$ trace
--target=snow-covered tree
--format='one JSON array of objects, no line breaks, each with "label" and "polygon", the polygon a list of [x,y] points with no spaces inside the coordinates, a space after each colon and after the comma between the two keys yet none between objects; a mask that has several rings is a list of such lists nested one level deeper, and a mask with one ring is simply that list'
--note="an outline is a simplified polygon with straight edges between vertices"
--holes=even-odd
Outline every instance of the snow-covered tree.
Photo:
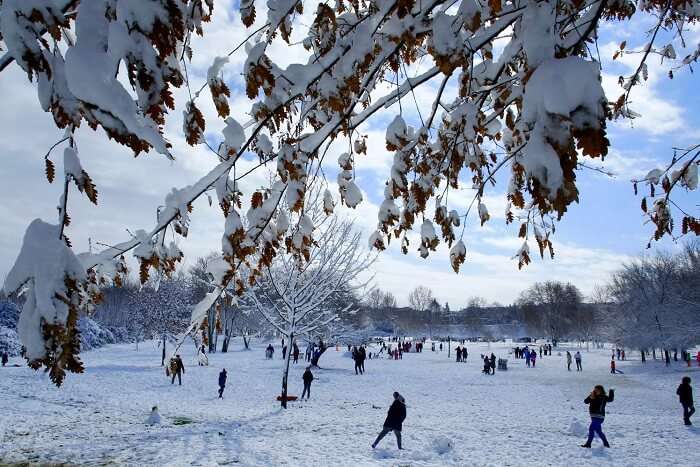
[{"label": "snow-covered tree", "polygon": [[[332,215],[316,224],[320,226],[314,243],[310,244],[301,252],[291,245],[284,251],[279,252],[275,260],[256,281],[255,285],[247,289],[246,297],[253,301],[258,311],[283,337],[288,347],[282,378],[282,407],[286,408],[287,382],[292,345],[298,338],[317,335],[317,331],[338,320],[340,315],[349,312],[349,306],[339,310],[332,302],[340,295],[347,291],[366,286],[367,281],[357,283],[358,277],[373,263],[373,257],[362,248],[361,235],[351,222]],[[302,216],[296,229],[304,229],[304,217],[309,216],[316,219],[326,215],[317,205]]]},{"label": "snow-covered tree", "polygon": [[159,281],[150,280],[142,289],[131,296],[129,307],[132,314],[132,325],[142,338],[153,338],[159,340],[162,346],[161,357],[161,364],[165,365],[166,353],[166,342],[176,342],[178,336],[187,329],[191,308],[193,304],[191,288],[182,276],[169,279],[163,279]]},{"label": "snow-covered tree", "polygon": [[537,282],[520,294],[517,304],[524,322],[532,330],[548,337],[555,341],[559,340],[571,334],[576,328],[577,324],[584,319],[585,315],[593,311],[582,305],[583,297],[578,288],[574,284],[555,281]]},{"label": "snow-covered tree", "polygon": [[428,311],[431,305],[435,299],[434,299],[432,291],[427,287],[421,285],[416,287],[409,293],[408,300],[410,307],[417,311],[420,312]]},{"label": "snow-covered tree", "polygon": [[687,245],[684,251],[674,254],[660,252],[651,256],[643,257],[624,265],[622,269],[614,274],[607,286],[605,292],[607,299],[600,312],[609,338],[613,341],[632,348],[643,349],[662,348],[666,349],[691,347],[700,343],[700,288],[700,245],[692,243]]},{"label": "snow-covered tree", "polygon": [[[552,237],[554,225],[580,196],[576,173],[608,153],[607,118],[633,118],[630,91],[647,77],[647,58],[660,54],[671,67],[690,65],[698,54],[677,60],[673,44],[683,44],[684,30],[700,16],[696,0],[542,0],[454,0],[305,3],[301,0],[239,1],[239,19],[251,32],[225,56],[214,58],[202,83],[194,82],[187,68],[207,44],[197,41],[215,10],[214,0],[4,0],[0,3],[1,71],[14,62],[36,85],[39,104],[66,133],[44,156],[49,183],[59,178],[63,187],[56,221],[34,220],[28,228],[20,255],[3,288],[11,292],[26,285],[28,292],[19,331],[32,367],[47,366],[58,383],[66,369],[80,372],[77,312],[99,300],[97,285],[123,274],[123,255],[131,252],[138,260],[143,283],[152,270],[170,274],[183,256],[175,242],[165,243],[166,230],[186,237],[194,201],[206,195],[216,199],[225,217],[229,270],[221,279],[242,289],[241,268],[252,263],[251,278],[258,279],[277,253],[279,244],[295,241],[291,233],[274,234],[268,227],[279,215],[281,197],[294,214],[304,212],[308,177],[318,171],[333,141],[346,140],[349,150],[338,158],[338,190],[341,202],[353,208],[362,201],[354,170],[369,150],[362,126],[386,108],[395,115],[386,128],[386,146],[394,155],[371,245],[382,251],[396,237],[404,253],[414,247],[425,258],[443,242],[449,246],[450,263],[456,272],[468,255],[462,238],[472,219],[483,225],[491,217],[482,198],[501,172],[508,172],[506,222],[518,222],[523,243],[515,255],[520,267],[530,262],[530,243],[553,255]],[[166,194],[153,226],[131,232],[131,237],[98,253],[75,254],[66,235],[71,184],[95,204],[99,201],[96,184],[80,161],[79,126],[101,129],[107,137],[137,154],[154,151],[171,160],[179,157],[164,131],[167,122],[180,117],[186,142],[207,148],[219,162],[208,174]],[[631,77],[621,77],[622,95],[609,106],[601,85],[601,68],[592,47],[607,22],[630,20],[634,15],[653,15],[657,23],[641,52],[640,66]],[[223,69],[241,62],[246,94],[252,101],[247,123],[230,117],[231,88],[224,79]],[[407,121],[401,110],[416,89],[431,86],[433,99],[418,122]],[[269,163],[276,168],[279,175],[267,190],[243,190],[240,180]],[[208,134],[201,101],[210,98],[225,126],[220,135]],[[282,42],[306,56],[284,67],[270,59],[272,47]],[[476,188],[466,207],[447,195],[465,185]],[[57,175],[55,151],[63,147],[63,172]],[[694,184],[690,166],[679,178]],[[240,221],[244,198],[248,228]],[[246,164],[252,154],[260,158],[257,165]],[[621,43],[620,52],[635,52]],[[325,207],[333,209],[330,192]],[[414,230],[420,239],[411,244]]]}]

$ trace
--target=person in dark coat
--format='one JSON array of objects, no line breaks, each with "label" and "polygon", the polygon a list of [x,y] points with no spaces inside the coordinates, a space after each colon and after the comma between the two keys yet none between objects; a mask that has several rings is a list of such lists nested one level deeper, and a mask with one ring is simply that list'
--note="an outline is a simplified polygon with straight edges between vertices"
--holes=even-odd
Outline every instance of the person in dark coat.
[{"label": "person in dark coat", "polygon": [[282,349],[282,359],[286,359],[287,350],[287,346],[285,344]]},{"label": "person in dark coat", "polygon": [[683,408],[683,417],[685,425],[689,426],[692,425],[690,418],[695,412],[691,382],[691,378],[686,376],[682,378],[682,382],[677,389],[676,394],[679,396],[679,400]]},{"label": "person in dark coat", "polygon": [[310,397],[310,389],[311,383],[314,378],[312,373],[310,370],[311,366],[307,366],[305,371],[302,376],[304,388],[301,397],[302,400],[306,394],[308,400]]},{"label": "person in dark coat", "polygon": [[598,434],[605,447],[609,448],[610,446],[606,437],[602,431],[602,424],[605,418],[605,410],[606,404],[614,400],[614,391],[612,387],[607,395],[602,385],[597,385],[588,397],[583,402],[589,405],[589,411],[591,419],[591,423],[589,427],[588,439],[581,447],[591,448],[591,444],[595,434]]},{"label": "person in dark coat", "polygon": [[9,359],[8,351],[7,353],[6,351],[2,353],[2,366],[4,367],[8,363]]},{"label": "person in dark coat", "polygon": [[223,398],[223,393],[225,388],[227,377],[227,373],[225,369],[221,369],[223,370],[219,373],[218,385],[219,383],[219,399]]},{"label": "person in dark coat", "polygon": [[181,385],[181,376],[185,371],[183,362],[180,355],[178,354],[173,358],[171,358],[170,363],[170,370],[172,375],[172,379],[171,384],[174,384],[175,378],[177,375],[179,385]]},{"label": "person in dark coat", "polygon": [[367,355],[364,345],[360,347],[358,351],[359,357],[360,370],[360,374],[362,374],[366,371],[364,365]]},{"label": "person in dark coat", "polygon": [[296,341],[293,345],[293,354],[292,352],[293,359],[293,363],[298,363],[298,359],[300,351],[298,347]]},{"label": "person in dark coat", "polygon": [[483,363],[484,361],[483,368],[483,373],[488,375],[490,372],[490,358],[489,360],[488,356],[483,356]]},{"label": "person in dark coat", "polygon": [[394,400],[389,409],[383,428],[372,445],[373,450],[383,438],[383,437],[391,431],[393,431],[397,440],[398,449],[402,450],[401,439],[402,424],[406,417],[405,399],[397,392],[393,393]]},{"label": "person in dark coat", "polygon": [[496,358],[495,354],[492,353],[490,357],[490,366],[491,374],[495,375],[496,367]]}]

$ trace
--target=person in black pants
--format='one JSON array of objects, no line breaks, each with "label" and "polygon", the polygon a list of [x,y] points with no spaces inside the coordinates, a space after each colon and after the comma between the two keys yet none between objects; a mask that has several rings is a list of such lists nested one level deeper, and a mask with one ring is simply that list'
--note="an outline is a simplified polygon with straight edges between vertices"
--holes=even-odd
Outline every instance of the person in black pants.
[{"label": "person in black pants", "polygon": [[605,418],[605,410],[606,404],[614,400],[614,391],[612,387],[607,395],[602,385],[596,385],[594,389],[588,397],[583,402],[589,405],[589,411],[591,418],[591,423],[589,427],[588,440],[580,447],[591,448],[591,444],[595,434],[599,436],[606,448],[609,448],[610,446],[606,437],[602,431],[602,424]]},{"label": "person in black pants", "polygon": [[685,425],[689,426],[692,425],[690,418],[695,412],[691,382],[691,378],[686,376],[682,378],[682,382],[675,393],[679,396],[679,400],[683,408],[683,417]]},{"label": "person in black pants", "polygon": [[389,409],[383,428],[372,445],[373,450],[383,438],[383,437],[391,431],[393,431],[396,437],[398,449],[402,450],[401,439],[402,424],[406,417],[405,399],[397,392],[393,393],[394,400]]},{"label": "person in black pants", "polygon": [[310,397],[310,387],[312,382],[314,378],[312,373],[310,370],[310,366],[308,366],[305,371],[303,375],[303,382],[304,388],[301,397],[302,400],[306,394],[307,397],[307,401]]},{"label": "person in black pants", "polygon": [[223,393],[225,388],[227,377],[227,373],[225,369],[221,369],[223,370],[219,373],[218,385],[219,383],[219,398],[223,398]]}]

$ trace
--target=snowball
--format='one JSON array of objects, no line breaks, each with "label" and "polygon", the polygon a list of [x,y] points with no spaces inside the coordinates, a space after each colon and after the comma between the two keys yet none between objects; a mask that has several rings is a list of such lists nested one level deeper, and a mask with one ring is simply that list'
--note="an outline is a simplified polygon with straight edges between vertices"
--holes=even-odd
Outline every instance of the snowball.
[{"label": "snowball", "polygon": [[152,426],[155,425],[160,425],[162,420],[160,414],[159,414],[157,406],[154,406],[146,421],[146,425]]},{"label": "snowball", "polygon": [[432,445],[432,449],[439,455],[444,455],[448,453],[453,450],[454,446],[453,441],[448,438],[444,436],[439,436],[433,440]]}]

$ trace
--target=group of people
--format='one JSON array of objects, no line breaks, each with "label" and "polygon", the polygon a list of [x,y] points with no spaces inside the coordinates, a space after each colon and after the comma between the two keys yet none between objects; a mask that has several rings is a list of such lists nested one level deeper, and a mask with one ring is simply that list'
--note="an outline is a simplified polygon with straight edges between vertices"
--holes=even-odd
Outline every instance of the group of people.
[{"label": "group of people", "polygon": [[490,356],[486,355],[481,355],[483,362],[483,373],[487,375],[492,374],[490,375],[495,375],[496,369],[496,356],[492,352]]},{"label": "group of people", "polygon": [[468,351],[466,347],[463,347],[459,344],[455,350],[456,354],[456,362],[467,362],[468,355]]},{"label": "group of people", "polygon": [[360,375],[364,374],[365,369],[364,367],[364,363],[367,357],[366,347],[362,344],[359,348],[355,346],[352,347],[351,355],[354,362],[355,373]]},{"label": "group of people", "polygon": [[[577,351],[574,356],[573,359],[575,360],[576,366],[576,371],[582,371],[582,357],[579,351]],[[572,357],[571,353],[568,351],[566,351],[567,366],[567,370],[571,372]]]}]

